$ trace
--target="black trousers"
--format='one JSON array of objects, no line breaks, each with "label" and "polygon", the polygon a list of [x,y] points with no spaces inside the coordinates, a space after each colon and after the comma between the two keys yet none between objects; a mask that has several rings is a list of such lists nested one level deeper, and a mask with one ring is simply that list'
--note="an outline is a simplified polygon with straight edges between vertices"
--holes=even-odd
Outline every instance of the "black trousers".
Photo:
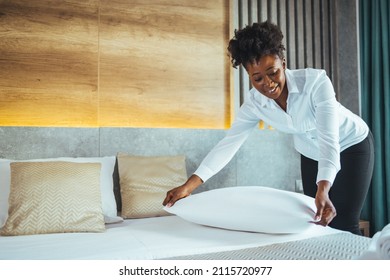
[{"label": "black trousers", "polygon": [[[370,131],[366,139],[359,143],[352,146],[341,152],[340,157],[341,168],[336,177],[329,193],[329,196],[336,209],[337,215],[329,225],[334,228],[351,232],[355,234],[361,234],[359,227],[359,220],[362,209],[371,181],[374,163],[374,148],[373,137]],[[303,188],[305,194],[314,198],[317,190],[316,179],[318,167],[318,162],[301,155],[301,169]]]}]

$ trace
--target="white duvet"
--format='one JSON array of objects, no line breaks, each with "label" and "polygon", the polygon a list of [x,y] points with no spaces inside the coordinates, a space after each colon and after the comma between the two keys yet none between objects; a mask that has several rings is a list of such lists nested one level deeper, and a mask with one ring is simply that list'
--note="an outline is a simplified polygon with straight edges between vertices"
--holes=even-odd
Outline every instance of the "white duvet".
[{"label": "white duvet", "polygon": [[166,216],[166,217],[126,220],[122,223],[107,225],[107,230],[103,233],[80,233],[48,234],[10,237],[6,236],[0,236],[0,260],[13,260],[17,259],[30,260],[36,259],[47,260],[51,259],[68,260],[74,259],[103,260],[123,260],[127,259],[142,260],[173,258],[178,256],[216,252],[248,248],[304,239],[313,237],[317,237],[341,232],[334,229],[313,224],[303,232],[294,234],[267,234],[236,231],[214,228],[191,223],[176,216]]},{"label": "white duvet", "polygon": [[390,224],[388,224],[380,231],[376,232],[372,238],[369,248],[359,257],[359,259],[366,260],[390,260]]}]

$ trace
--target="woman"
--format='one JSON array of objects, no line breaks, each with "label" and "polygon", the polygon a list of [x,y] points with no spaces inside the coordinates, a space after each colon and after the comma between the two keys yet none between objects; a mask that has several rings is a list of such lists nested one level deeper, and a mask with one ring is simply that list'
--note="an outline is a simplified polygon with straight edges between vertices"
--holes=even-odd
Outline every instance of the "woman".
[{"label": "woman", "polygon": [[189,177],[186,183],[169,191],[162,205],[171,206],[178,200],[187,196],[196,188],[222,169],[232,158],[251,132],[258,124],[259,120],[263,120],[270,125],[279,130],[293,135],[295,148],[301,155],[301,170],[304,193],[314,198],[317,209],[314,219],[318,224],[352,232],[360,235],[359,220],[361,211],[371,180],[374,158],[372,134],[363,120],[337,102],[332,84],[324,70],[312,69],[287,70],[284,53],[285,49],[282,43],[283,34],[277,26],[267,21],[262,23],[255,23],[235,32],[234,38],[230,40],[228,48],[233,67],[244,65],[253,86],[226,136],[212,149],[192,176]]}]

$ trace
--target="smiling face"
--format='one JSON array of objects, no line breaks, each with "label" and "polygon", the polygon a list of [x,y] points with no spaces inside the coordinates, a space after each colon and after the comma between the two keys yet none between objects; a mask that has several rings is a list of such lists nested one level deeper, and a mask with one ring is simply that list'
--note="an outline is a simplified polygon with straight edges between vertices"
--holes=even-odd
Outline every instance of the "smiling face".
[{"label": "smiling face", "polygon": [[252,84],[257,90],[265,96],[276,101],[279,104],[285,104],[287,97],[287,92],[285,72],[286,65],[285,60],[280,59],[278,55],[264,55],[257,61],[253,63],[248,63],[245,68],[246,68]]}]

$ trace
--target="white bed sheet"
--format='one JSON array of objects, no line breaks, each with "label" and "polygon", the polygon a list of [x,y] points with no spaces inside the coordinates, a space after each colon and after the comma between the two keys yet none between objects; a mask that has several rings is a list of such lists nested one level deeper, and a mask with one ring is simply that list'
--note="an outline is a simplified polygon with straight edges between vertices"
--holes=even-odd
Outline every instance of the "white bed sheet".
[{"label": "white bed sheet", "polygon": [[178,256],[216,252],[248,248],[304,239],[338,233],[341,231],[332,228],[313,225],[303,232],[298,234],[283,234],[279,235],[234,231],[203,226],[188,222],[177,216],[167,216],[154,218],[126,220],[122,223],[107,225],[107,230],[103,233],[81,233],[49,234],[9,237],[0,235],[0,259],[7,260],[21,259],[26,260],[40,259],[46,260],[53,259],[68,260],[72,259],[105,260],[118,260],[123,259],[143,260],[173,258]]}]

